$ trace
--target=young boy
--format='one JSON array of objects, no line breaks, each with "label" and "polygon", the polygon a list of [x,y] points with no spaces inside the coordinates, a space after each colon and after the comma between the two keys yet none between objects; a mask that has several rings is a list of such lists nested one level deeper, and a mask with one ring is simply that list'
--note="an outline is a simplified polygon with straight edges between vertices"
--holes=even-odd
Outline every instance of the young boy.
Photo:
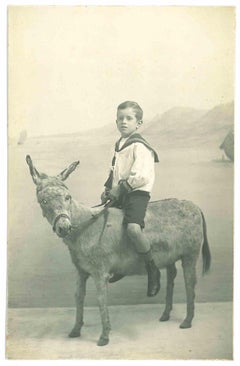
[{"label": "young boy", "polygon": [[[150,245],[142,230],[144,227],[144,219],[147,207],[154,181],[154,162],[159,162],[157,154],[141,135],[135,132],[142,125],[143,112],[141,108],[136,102],[126,101],[118,106],[117,111],[117,127],[121,135],[115,146],[115,154],[112,163],[112,168],[108,179],[105,183],[105,191],[102,195],[102,202],[106,202],[109,200],[115,201],[117,206],[123,208],[124,214],[124,218],[123,222],[126,226],[127,234],[129,238],[133,243],[139,255],[143,256],[148,274],[148,287],[147,296],[155,296],[158,292],[160,288],[160,272],[154,262]],[[114,282],[122,278],[123,274],[115,274],[110,278],[109,282]]]}]

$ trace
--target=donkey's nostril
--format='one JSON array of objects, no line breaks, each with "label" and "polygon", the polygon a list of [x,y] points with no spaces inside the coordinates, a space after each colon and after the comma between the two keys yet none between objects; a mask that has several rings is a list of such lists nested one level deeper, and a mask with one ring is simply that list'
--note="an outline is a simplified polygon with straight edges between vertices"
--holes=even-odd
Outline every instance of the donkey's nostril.
[{"label": "donkey's nostril", "polygon": [[70,232],[72,227],[70,226],[72,225],[68,225],[60,226],[60,224],[57,228],[57,235],[61,237],[63,237],[67,236]]}]

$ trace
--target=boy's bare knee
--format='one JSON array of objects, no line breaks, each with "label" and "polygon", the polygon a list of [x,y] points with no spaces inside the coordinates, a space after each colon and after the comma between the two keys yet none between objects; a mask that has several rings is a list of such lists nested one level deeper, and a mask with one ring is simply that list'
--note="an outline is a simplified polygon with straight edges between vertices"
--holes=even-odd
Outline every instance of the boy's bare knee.
[{"label": "boy's bare knee", "polygon": [[133,223],[129,223],[127,226],[127,233],[130,238],[134,239],[139,237],[140,234],[141,236],[141,228],[139,224]]}]

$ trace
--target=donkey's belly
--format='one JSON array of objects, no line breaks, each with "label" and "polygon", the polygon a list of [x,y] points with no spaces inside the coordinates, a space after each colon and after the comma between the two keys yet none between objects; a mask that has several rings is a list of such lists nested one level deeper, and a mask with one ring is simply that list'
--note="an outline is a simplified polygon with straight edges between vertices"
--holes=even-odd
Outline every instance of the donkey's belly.
[{"label": "donkey's belly", "polygon": [[[137,254],[137,253],[130,244],[130,247],[126,249],[126,247],[115,256],[114,260],[111,264],[110,272],[115,272],[127,275],[144,274],[146,273],[145,265],[143,257]],[[153,258],[156,264],[160,269],[164,268],[180,259],[176,252],[170,250],[167,251],[157,250],[157,248],[153,246]]]},{"label": "donkey's belly", "polygon": [[114,272],[119,273],[126,275],[143,274],[145,273],[145,269],[144,262],[136,253],[131,253],[131,254],[127,256],[123,255],[119,256],[114,262],[111,266],[110,272]]}]

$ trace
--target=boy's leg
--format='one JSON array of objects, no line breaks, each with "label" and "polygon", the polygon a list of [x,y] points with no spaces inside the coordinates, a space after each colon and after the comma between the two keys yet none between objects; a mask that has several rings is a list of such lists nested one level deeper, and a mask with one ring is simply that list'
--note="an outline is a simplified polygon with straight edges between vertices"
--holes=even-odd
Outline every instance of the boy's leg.
[{"label": "boy's leg", "polygon": [[127,227],[127,231],[129,238],[133,243],[139,255],[142,256],[145,262],[146,268],[148,275],[148,288],[147,295],[151,297],[156,295],[159,291],[160,287],[160,272],[153,259],[152,252],[149,241],[148,241],[139,225],[135,223],[129,223]]},{"label": "boy's leg", "polygon": [[[152,260],[152,256],[149,243],[146,239],[142,232],[141,228],[138,224],[134,223],[131,223],[127,224],[127,233],[129,238],[134,244],[135,248],[138,253],[139,254],[146,258],[150,261]],[[111,283],[118,281],[125,276],[119,273],[115,273],[109,280],[110,284]]]},{"label": "boy's leg", "polygon": [[[132,241],[139,255],[142,256],[145,262],[148,275],[148,296],[153,296],[157,294],[160,288],[160,271],[156,266],[153,259],[150,244],[146,238],[142,230],[144,226],[144,219],[147,207],[148,202],[150,198],[149,193],[140,191],[136,191],[126,195],[124,202],[124,218],[123,222],[126,226],[129,239]],[[121,279],[124,275],[120,273],[115,273],[109,280],[110,283],[115,282]]]},{"label": "boy's leg", "polygon": [[128,223],[127,228],[127,232],[128,236],[134,244],[137,252],[140,253],[145,253],[149,251],[151,249],[149,241],[146,238],[145,234],[144,234],[140,225],[135,223]]}]

